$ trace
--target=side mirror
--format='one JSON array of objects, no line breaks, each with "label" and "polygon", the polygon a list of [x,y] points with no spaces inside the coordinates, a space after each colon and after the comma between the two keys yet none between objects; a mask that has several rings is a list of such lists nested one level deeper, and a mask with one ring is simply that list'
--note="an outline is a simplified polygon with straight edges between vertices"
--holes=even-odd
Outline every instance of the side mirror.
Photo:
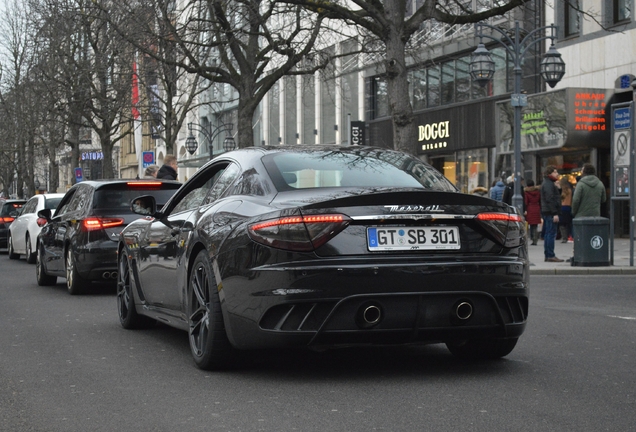
[{"label": "side mirror", "polygon": [[154,196],[148,195],[137,197],[131,200],[131,211],[136,214],[144,216],[152,216],[154,217],[157,211],[157,206],[156,201]]},{"label": "side mirror", "polygon": [[37,212],[38,219],[39,218],[41,218],[46,220],[47,221],[51,221],[52,211],[51,209],[43,209]]}]

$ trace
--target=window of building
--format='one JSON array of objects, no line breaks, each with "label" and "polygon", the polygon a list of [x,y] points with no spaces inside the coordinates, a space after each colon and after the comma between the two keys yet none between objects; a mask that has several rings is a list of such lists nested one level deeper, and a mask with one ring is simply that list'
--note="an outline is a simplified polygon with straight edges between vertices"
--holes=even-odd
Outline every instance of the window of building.
[{"label": "window of building", "polygon": [[428,88],[427,95],[428,93],[427,106],[430,107],[440,106],[440,70],[439,66],[435,66],[428,68],[427,74],[428,78]]},{"label": "window of building", "polygon": [[269,135],[267,139],[267,145],[275,145],[279,144],[280,130],[280,100],[279,83],[277,82],[268,93],[269,97]]},{"label": "window of building", "polygon": [[389,115],[388,102],[388,93],[387,84],[386,80],[382,77],[375,77],[373,82],[374,86],[375,100],[375,118],[385,117]]},{"label": "window of building", "polygon": [[441,75],[442,79],[441,86],[441,104],[444,105],[453,103],[455,100],[455,61],[450,61],[443,64],[441,70]]},{"label": "window of building", "polygon": [[303,130],[301,136],[302,137],[301,144],[315,144],[315,136],[314,131],[316,127],[315,122],[315,79],[313,75],[302,76],[302,114]]},{"label": "window of building", "polygon": [[577,36],[580,32],[580,13],[579,0],[564,0],[563,5],[563,29],[565,37]]},{"label": "window of building", "polygon": [[320,117],[321,121],[320,128],[320,144],[335,144],[335,131],[336,119],[335,115],[336,101],[334,70],[334,65],[330,62],[328,66],[322,71],[321,88],[321,110]]},{"label": "window of building", "polygon": [[296,85],[296,76],[284,77],[285,95],[285,114],[284,118],[285,124],[285,135],[283,138],[283,144],[289,145],[297,143],[296,135],[297,123],[297,111],[296,102],[297,98]]},{"label": "window of building", "polygon": [[[343,75],[341,83],[342,89],[342,117],[340,121],[340,125],[347,125],[349,118],[348,114],[352,115],[350,118],[352,121],[363,120],[359,118],[358,95],[358,72]],[[350,133],[349,129],[342,129],[341,141],[348,142]]]},{"label": "window of building", "polygon": [[612,21],[614,24],[623,22],[631,20],[632,0],[612,0]]}]

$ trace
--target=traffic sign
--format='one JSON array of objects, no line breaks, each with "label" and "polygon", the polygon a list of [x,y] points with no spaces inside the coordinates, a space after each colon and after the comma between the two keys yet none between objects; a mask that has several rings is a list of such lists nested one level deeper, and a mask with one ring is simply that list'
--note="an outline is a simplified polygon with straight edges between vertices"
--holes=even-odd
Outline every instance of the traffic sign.
[{"label": "traffic sign", "polygon": [[631,111],[630,107],[624,107],[622,108],[618,108],[614,109],[613,123],[614,129],[627,129],[631,128]]},{"label": "traffic sign", "polygon": [[155,163],[154,152],[152,151],[146,151],[142,152],[142,158],[143,168],[145,168]]}]

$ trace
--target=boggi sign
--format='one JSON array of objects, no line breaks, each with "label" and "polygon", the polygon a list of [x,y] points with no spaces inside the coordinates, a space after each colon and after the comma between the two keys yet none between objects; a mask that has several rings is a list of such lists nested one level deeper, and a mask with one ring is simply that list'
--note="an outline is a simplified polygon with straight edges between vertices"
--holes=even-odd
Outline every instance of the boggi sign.
[{"label": "boggi sign", "polygon": [[[443,122],[427,124],[418,126],[418,141],[429,141],[442,140],[449,137],[449,121],[443,121]],[[439,141],[435,142],[422,144],[421,150],[431,150],[444,148],[448,145],[446,141]]]}]

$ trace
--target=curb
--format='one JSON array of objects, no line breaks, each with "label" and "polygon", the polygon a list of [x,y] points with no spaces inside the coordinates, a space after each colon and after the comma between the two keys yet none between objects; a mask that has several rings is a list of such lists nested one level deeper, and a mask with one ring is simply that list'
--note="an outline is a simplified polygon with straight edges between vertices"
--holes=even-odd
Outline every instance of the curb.
[{"label": "curb", "polygon": [[554,268],[544,268],[530,269],[530,275],[636,275],[636,267],[613,267],[582,267],[578,268],[574,267]]}]

